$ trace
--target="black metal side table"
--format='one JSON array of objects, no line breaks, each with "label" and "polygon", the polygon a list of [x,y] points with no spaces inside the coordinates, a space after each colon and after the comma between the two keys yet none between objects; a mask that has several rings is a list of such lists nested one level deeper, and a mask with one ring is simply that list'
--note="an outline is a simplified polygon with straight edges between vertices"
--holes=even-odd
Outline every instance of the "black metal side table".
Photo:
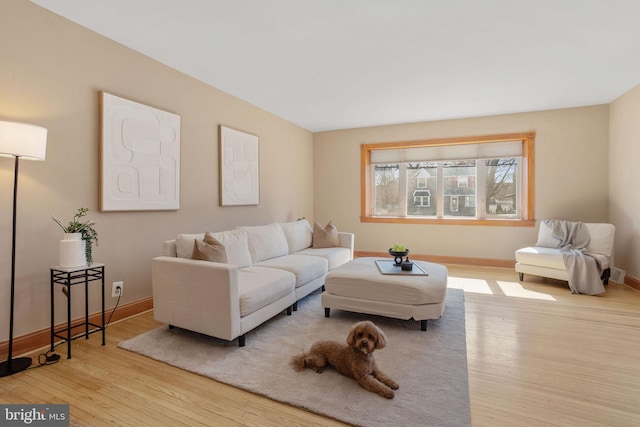
[{"label": "black metal side table", "polygon": [[[54,351],[54,343],[55,337],[67,342],[68,347],[67,354],[67,359],[71,359],[71,341],[78,338],[85,337],[88,339],[90,334],[102,331],[102,345],[105,346],[105,295],[104,264],[98,263],[93,263],[89,266],[73,267],[69,268],[57,266],[51,267],[51,351]],[[84,284],[85,292],[85,307],[84,332],[72,337],[71,303],[72,293],[72,287],[79,284]],[[54,321],[54,288],[56,283],[62,285],[67,297],[67,323],[66,327],[56,331]],[[95,281],[101,281],[101,324],[97,325],[89,321],[89,283]],[[81,324],[75,326],[83,326]]]}]

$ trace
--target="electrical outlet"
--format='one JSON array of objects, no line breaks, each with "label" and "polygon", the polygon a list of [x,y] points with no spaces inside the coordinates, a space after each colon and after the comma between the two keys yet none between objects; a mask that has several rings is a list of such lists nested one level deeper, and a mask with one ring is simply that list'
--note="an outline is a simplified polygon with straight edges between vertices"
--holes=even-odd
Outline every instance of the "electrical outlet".
[{"label": "electrical outlet", "polygon": [[123,281],[119,281],[117,282],[113,282],[112,285],[112,298],[114,298],[121,297],[123,293],[124,283]]}]

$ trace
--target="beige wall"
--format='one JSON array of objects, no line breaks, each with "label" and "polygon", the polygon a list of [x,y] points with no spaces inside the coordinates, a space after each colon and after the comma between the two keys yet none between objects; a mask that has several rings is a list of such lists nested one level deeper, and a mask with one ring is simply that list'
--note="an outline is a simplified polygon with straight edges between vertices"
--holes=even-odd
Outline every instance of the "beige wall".
[{"label": "beige wall", "polygon": [[[63,233],[48,216],[70,219],[77,208],[84,206],[90,208],[90,217],[98,222],[99,244],[94,253],[94,260],[106,263],[107,306],[112,308],[111,281],[124,280],[125,286],[122,304],[151,296],[150,259],[161,252],[161,242],[183,232],[198,232],[222,230],[237,226],[292,220],[302,216],[311,218],[313,213],[313,150],[311,133],[247,103],[188,77],[51,13],[25,0],[10,0],[1,2],[0,11],[0,120],[24,121],[49,128],[46,162],[20,162],[17,259],[16,336],[49,327],[49,267],[58,263],[58,245]],[[101,90],[180,115],[182,119],[181,138],[181,206],[179,211],[98,213],[98,172],[99,94]],[[261,205],[255,207],[218,207],[217,128],[219,123],[260,136]],[[13,159],[0,158],[0,314],[0,341],[7,341],[9,300]],[[58,298],[56,322],[64,319],[65,298]],[[99,293],[92,292],[92,313],[98,309]],[[73,317],[81,316],[82,306],[74,303]]]},{"label": "beige wall", "polygon": [[537,227],[496,227],[360,223],[360,144],[369,143],[519,132],[535,130],[535,219],[558,218],[587,222],[608,221],[608,105],[457,120],[440,121],[326,132],[314,134],[314,172],[315,218],[324,221],[333,219],[339,229],[356,232],[356,250],[383,252],[397,241],[403,242],[414,254],[512,260],[517,248],[536,243]]},{"label": "beige wall", "polygon": [[629,276],[640,279],[640,192],[637,184],[640,180],[640,168],[638,164],[640,157],[640,86],[637,86],[610,104],[610,150],[609,167],[611,172],[609,189],[610,199],[610,219],[616,226],[616,265],[625,270]]}]

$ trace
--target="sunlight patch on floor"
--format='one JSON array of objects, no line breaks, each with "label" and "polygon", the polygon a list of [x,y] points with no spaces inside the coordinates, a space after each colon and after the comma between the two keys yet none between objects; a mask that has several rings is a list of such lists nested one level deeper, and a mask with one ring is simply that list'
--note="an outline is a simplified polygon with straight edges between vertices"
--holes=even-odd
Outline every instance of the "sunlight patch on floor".
[{"label": "sunlight patch on floor", "polygon": [[545,293],[537,292],[525,289],[520,283],[504,281],[498,281],[497,283],[500,288],[505,296],[535,299],[552,301],[556,301],[556,299],[550,295]]},{"label": "sunlight patch on floor", "polygon": [[459,289],[463,289],[465,292],[469,292],[485,294],[493,294],[493,293],[487,281],[482,279],[477,279],[457,277],[451,277],[451,275],[448,279],[448,287],[453,288]]},{"label": "sunlight patch on floor", "polygon": [[475,278],[450,276],[448,278],[448,288],[462,289],[466,292],[471,293],[491,295],[502,295],[510,297],[524,298],[551,301],[557,301],[554,297],[546,293],[529,290],[523,287],[522,283],[511,281],[488,280]]}]

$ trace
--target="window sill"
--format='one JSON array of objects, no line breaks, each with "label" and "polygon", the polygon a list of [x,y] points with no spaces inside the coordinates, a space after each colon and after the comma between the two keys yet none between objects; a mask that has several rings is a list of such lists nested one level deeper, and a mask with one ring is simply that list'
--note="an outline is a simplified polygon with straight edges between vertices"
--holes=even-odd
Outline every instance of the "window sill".
[{"label": "window sill", "polygon": [[536,224],[536,220],[506,219],[483,219],[461,218],[425,218],[417,217],[413,218],[405,217],[361,217],[359,221],[369,223],[382,223],[405,224],[425,224],[448,225],[460,225],[483,226],[501,226],[524,227],[534,227]]}]

